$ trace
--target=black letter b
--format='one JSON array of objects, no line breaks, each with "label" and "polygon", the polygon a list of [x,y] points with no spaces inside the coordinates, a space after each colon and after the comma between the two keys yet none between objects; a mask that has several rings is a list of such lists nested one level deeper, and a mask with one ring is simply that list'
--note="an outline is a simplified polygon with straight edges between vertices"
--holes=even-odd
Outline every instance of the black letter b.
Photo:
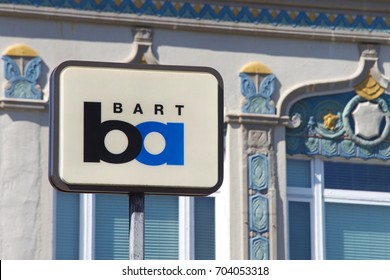
[{"label": "black letter b", "polygon": [[[114,120],[101,122],[101,104],[97,102],[84,102],[84,162],[100,162],[100,160],[110,163],[126,163],[136,158],[140,152],[142,147],[142,137],[139,131],[132,125],[122,121]],[[128,142],[127,148],[121,154],[113,154],[106,148],[104,140],[108,132],[113,130],[120,130],[127,136]]]}]

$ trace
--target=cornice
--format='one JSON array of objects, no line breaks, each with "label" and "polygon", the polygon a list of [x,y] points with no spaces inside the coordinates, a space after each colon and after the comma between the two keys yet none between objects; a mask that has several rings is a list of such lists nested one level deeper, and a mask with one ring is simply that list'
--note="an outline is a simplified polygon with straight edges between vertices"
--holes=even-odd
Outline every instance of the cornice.
[{"label": "cornice", "polygon": [[[387,0],[318,0],[277,0],[279,1],[271,0],[236,0],[234,1],[228,1],[231,3],[243,4],[248,5],[259,5],[273,7],[278,7],[286,9],[312,10],[325,11],[335,11],[352,13],[369,14],[378,14],[389,13],[390,11],[389,1]],[[223,3],[227,1],[221,0],[216,0],[212,2]]]},{"label": "cornice", "polygon": [[[0,0],[0,15],[11,17],[30,17],[53,20],[67,20],[79,22],[85,21],[109,24],[133,25],[150,27],[241,34],[257,36],[262,35],[268,36],[287,37],[322,40],[335,40],[353,42],[374,42],[384,44],[388,44],[390,40],[390,11],[383,1],[374,1],[368,10],[366,1],[315,1],[316,5],[310,1],[279,1],[275,3],[269,0],[257,1],[157,1],[125,0]],[[347,10],[346,2],[357,3]],[[340,3],[331,8],[330,7],[333,2]],[[312,3],[311,5],[302,6],[308,3]]]}]

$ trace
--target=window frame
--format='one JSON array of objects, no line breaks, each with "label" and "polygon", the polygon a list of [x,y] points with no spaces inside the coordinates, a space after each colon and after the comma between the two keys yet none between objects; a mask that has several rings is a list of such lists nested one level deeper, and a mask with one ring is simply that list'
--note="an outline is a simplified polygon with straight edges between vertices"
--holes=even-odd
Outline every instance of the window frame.
[{"label": "window frame", "polygon": [[[306,202],[310,203],[310,217],[311,257],[312,260],[322,260],[326,259],[325,222],[325,203],[357,204],[362,205],[390,206],[390,192],[361,191],[355,190],[349,190],[331,189],[325,188],[324,175],[324,162],[331,160],[317,157],[289,157],[286,159],[297,160],[306,160],[310,161],[311,188],[305,188],[286,184],[287,205],[291,202]],[[287,254],[289,260],[290,258],[290,246],[289,231],[287,226]],[[339,160],[336,162],[357,163],[357,161],[351,160],[347,162]],[[287,206],[287,225],[289,225],[289,211]],[[371,162],[364,162],[370,164]]]},{"label": "window frame", "polygon": [[[95,194],[85,193],[78,194],[79,202],[79,253],[78,260],[95,260],[95,213],[96,201]],[[179,249],[178,260],[195,260],[195,197],[189,196],[178,196],[178,211],[179,215],[178,219],[179,225],[179,239],[178,241]],[[218,198],[221,192],[217,192],[208,196],[214,198],[214,206],[215,220],[214,224],[215,230],[214,238],[215,246],[215,258],[218,258],[217,249],[217,237],[218,227],[221,225],[217,218],[217,202],[221,203]],[[53,246],[53,256],[56,257],[56,241],[54,237]],[[54,236],[56,231],[56,215],[54,215]],[[57,190],[54,195],[54,203],[57,204]]]}]

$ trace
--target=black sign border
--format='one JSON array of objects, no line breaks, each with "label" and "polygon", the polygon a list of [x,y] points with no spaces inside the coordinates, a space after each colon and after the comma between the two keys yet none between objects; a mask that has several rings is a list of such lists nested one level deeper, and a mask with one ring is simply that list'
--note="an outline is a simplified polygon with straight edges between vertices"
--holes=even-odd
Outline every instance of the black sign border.
[{"label": "black sign border", "polygon": [[[105,62],[83,61],[69,60],[62,63],[54,69],[50,77],[49,126],[49,180],[53,187],[63,192],[78,193],[100,193],[123,194],[142,193],[160,195],[180,195],[203,196],[211,194],[217,191],[222,184],[223,180],[224,135],[224,104],[224,93],[223,80],[220,74],[214,69],[209,67],[193,66],[161,65],[136,64],[126,63]],[[125,69],[148,70],[171,71],[207,73],[211,74],[218,80],[218,177],[216,185],[207,188],[194,186],[190,187],[174,186],[162,186],[136,185],[111,185],[69,184],[63,181],[59,175],[59,122],[60,76],[63,70],[72,66],[81,67]]]}]

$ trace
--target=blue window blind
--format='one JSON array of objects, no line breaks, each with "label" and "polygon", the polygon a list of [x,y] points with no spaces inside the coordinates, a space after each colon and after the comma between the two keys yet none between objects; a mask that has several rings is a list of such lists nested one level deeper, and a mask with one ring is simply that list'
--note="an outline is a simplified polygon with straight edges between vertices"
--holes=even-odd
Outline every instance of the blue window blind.
[{"label": "blue window blind", "polygon": [[326,255],[327,259],[342,260],[371,260],[390,259],[390,207],[369,205],[349,204],[325,203],[325,210],[326,240]]},{"label": "blue window blind", "polygon": [[178,259],[179,255],[179,235],[178,202],[178,197],[172,196],[147,196],[145,200],[145,259],[163,260]]},{"label": "blue window blind", "polygon": [[97,194],[95,197],[95,259],[100,260],[125,260],[129,258],[128,247],[129,249],[129,211],[128,196],[122,195]]},{"label": "blue window blind", "polygon": [[334,189],[356,190],[367,191],[390,192],[390,166],[380,165],[355,164],[332,162],[324,162],[325,180],[325,188]]},{"label": "blue window blind", "polygon": [[215,199],[212,197],[197,197],[194,199],[195,217],[194,225],[195,227],[195,260],[215,260]]},{"label": "blue window blind", "polygon": [[304,160],[297,160],[287,159],[287,185],[288,187],[292,187],[311,188],[311,172],[310,161]]},{"label": "blue window blind", "polygon": [[[128,259],[129,233],[129,207],[128,196],[122,195],[105,195],[96,195],[95,234],[95,259],[124,259]],[[178,241],[179,237],[178,226],[178,198],[166,196],[145,196],[145,222],[144,259],[178,259]]]},{"label": "blue window blind", "polygon": [[[129,231],[128,196],[124,195],[104,195],[95,195],[95,259],[128,259],[128,235]],[[161,196],[146,196],[145,201],[145,259],[178,259],[179,251],[179,238],[178,197]],[[79,259],[79,217],[80,213],[79,204],[79,195],[75,194],[58,193],[57,202],[56,259]],[[215,259],[215,203],[214,198],[195,198],[195,259]]]},{"label": "blue window blind", "polygon": [[78,194],[72,194],[60,192],[56,191],[56,253],[55,258],[59,260],[75,260],[79,258],[79,212],[80,202]]},{"label": "blue window blind", "polygon": [[289,201],[289,240],[290,260],[311,260],[311,253],[310,214],[310,203],[306,202],[295,202]]}]

